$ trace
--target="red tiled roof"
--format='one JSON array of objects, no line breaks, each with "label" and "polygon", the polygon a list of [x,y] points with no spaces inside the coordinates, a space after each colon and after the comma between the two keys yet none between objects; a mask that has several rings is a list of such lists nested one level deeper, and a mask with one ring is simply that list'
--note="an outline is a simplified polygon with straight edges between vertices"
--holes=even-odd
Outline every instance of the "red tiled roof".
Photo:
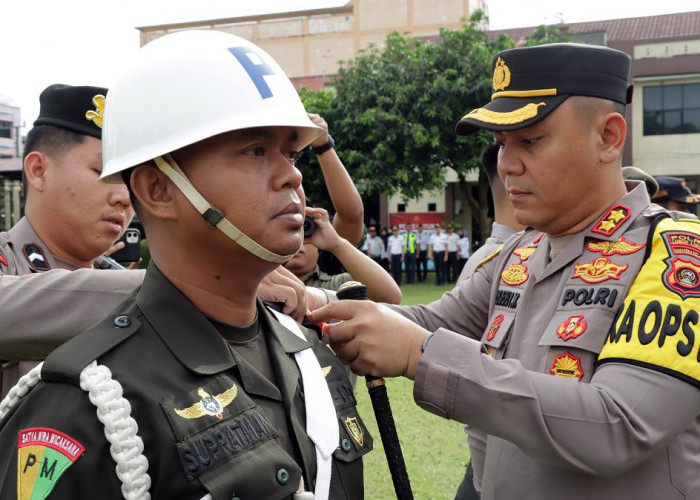
[{"label": "red tiled roof", "polygon": [[[568,30],[570,34],[577,34],[601,32],[606,32],[608,43],[617,41],[696,37],[700,36],[700,11],[642,17],[573,23],[562,23],[561,27]],[[537,26],[489,31],[490,35],[506,34],[516,41],[527,38]]]}]

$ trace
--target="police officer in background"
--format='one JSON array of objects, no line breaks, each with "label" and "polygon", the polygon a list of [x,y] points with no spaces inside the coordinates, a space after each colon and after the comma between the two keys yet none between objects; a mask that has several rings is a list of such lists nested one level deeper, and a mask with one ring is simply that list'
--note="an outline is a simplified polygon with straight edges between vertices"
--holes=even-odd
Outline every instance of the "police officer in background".
[{"label": "police officer in background", "polygon": [[700,203],[700,195],[693,193],[686,185],[685,179],[676,177],[664,176],[660,176],[655,178],[658,184],[658,190],[652,197],[652,202],[662,206],[667,209],[695,214],[697,204]]},{"label": "police officer in background", "polygon": [[21,380],[2,405],[0,496],[27,498],[35,494],[68,499],[92,494],[97,480],[101,496],[135,498],[310,498],[363,498],[362,457],[373,443],[355,408],[352,389],[341,364],[313,332],[302,329],[290,318],[265,307],[255,296],[262,278],[297,252],[303,243],[304,201],[300,172],[294,166],[295,155],[318,135],[320,129],[309,120],[292,85],[274,60],[253,44],[235,36],[213,31],[190,31],[165,36],[143,47],[111,89],[104,119],[104,182],[127,182],[148,237],[152,260],[141,287],[100,323],[52,353],[43,364]]},{"label": "police officer in background", "polygon": [[392,309],[367,303],[337,301],[311,314],[311,321],[343,320],[325,327],[331,345],[356,373],[414,378],[414,398],[421,407],[440,416],[466,423],[487,435],[481,495],[484,500],[561,498],[583,500],[700,498],[700,374],[698,332],[700,297],[700,222],[651,204],[644,183],[624,184],[620,160],[626,136],[625,106],[631,99],[629,55],[606,47],[571,44],[552,44],[502,51],[493,58],[493,94],[490,103],[467,114],[456,127],[459,135],[489,129],[502,150],[497,169],[513,204],[517,220],[529,228],[507,240],[499,254],[479,267],[472,277],[431,305]]},{"label": "police officer in background", "polygon": [[430,234],[424,231],[423,224],[419,223],[417,226],[417,237],[418,251],[416,267],[417,267],[417,280],[421,282],[425,281],[427,277],[428,267],[428,251],[430,239]]},{"label": "police officer in background", "polygon": [[418,249],[417,234],[413,229],[413,224],[409,221],[405,225],[405,231],[403,235],[404,243],[404,263],[406,274],[406,284],[414,283],[416,274],[417,256]]},{"label": "police officer in background", "polygon": [[[22,307],[5,287],[10,275],[19,276],[61,269],[71,271],[91,268],[96,260],[114,244],[134,216],[126,186],[97,183],[102,167],[101,135],[103,105],[107,89],[102,87],[55,84],[46,88],[40,95],[40,113],[27,136],[24,151],[24,183],[26,191],[25,216],[8,231],[0,234],[0,286],[4,301],[3,316],[20,315],[12,328],[3,328],[0,343],[0,358],[2,362],[2,396],[6,394],[19,378],[38,363],[31,361],[12,361],[19,359],[42,359],[48,352],[46,343],[66,341],[66,337],[53,332],[52,339],[34,340],[35,328],[29,322],[42,301],[51,303],[61,285],[48,275],[36,289],[39,293],[25,290],[22,299],[28,301],[27,307]],[[143,278],[142,272],[92,275],[83,272],[74,274],[70,285],[79,295],[74,295],[62,309],[58,302],[53,312],[60,312],[60,318],[39,316],[46,323],[55,323],[51,328],[56,332],[63,322],[76,320],[88,308],[104,315],[118,302],[111,300],[116,295],[121,301]],[[76,333],[99,318],[94,317],[74,329]],[[69,279],[65,273],[57,273],[64,281]]]}]

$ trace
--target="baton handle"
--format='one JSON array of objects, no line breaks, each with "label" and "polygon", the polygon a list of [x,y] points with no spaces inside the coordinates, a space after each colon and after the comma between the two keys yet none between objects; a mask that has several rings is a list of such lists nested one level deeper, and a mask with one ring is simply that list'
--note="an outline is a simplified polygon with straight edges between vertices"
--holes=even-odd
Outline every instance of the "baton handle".
[{"label": "baton handle", "polygon": [[[413,500],[413,495],[392,412],[386,388],[385,379],[366,374],[365,378],[386,457],[393,483],[396,496],[398,500]],[[354,300],[366,300],[366,286],[358,282],[347,282],[342,285],[337,293],[337,299]]]}]

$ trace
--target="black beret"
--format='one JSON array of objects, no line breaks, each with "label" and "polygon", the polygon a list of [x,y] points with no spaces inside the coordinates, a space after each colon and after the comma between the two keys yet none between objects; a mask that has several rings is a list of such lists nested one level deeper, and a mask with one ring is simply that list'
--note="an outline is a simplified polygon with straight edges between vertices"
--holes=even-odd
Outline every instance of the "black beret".
[{"label": "black beret", "polygon": [[631,101],[633,87],[628,84],[631,60],[628,54],[607,47],[567,43],[558,43],[505,50],[495,55],[492,62],[493,71],[492,78],[493,93],[489,103],[466,114],[456,126],[458,135],[468,135],[480,129],[495,131],[515,130],[529,126],[544,118],[569,97],[574,95],[596,97],[627,104]]},{"label": "black beret", "polygon": [[108,89],[102,87],[86,86],[73,86],[62,84],[54,84],[43,90],[39,97],[40,103],[40,113],[33,125],[50,125],[70,130],[74,132],[102,139],[102,119],[105,97]]}]

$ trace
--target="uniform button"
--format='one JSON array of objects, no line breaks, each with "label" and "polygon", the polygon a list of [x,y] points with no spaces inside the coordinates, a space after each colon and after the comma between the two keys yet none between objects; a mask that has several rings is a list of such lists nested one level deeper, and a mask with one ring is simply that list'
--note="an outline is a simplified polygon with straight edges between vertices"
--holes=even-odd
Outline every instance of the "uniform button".
[{"label": "uniform button", "polygon": [[344,439],[341,440],[341,446],[344,452],[350,452],[352,448],[352,446],[349,440],[344,438]]},{"label": "uniform button", "polygon": [[117,316],[114,320],[114,325],[120,328],[122,328],[126,327],[130,325],[130,321],[129,317],[125,316]]},{"label": "uniform button", "polygon": [[283,485],[287,484],[289,480],[289,474],[287,470],[283,468],[277,471],[277,473],[276,477],[279,483]]}]

